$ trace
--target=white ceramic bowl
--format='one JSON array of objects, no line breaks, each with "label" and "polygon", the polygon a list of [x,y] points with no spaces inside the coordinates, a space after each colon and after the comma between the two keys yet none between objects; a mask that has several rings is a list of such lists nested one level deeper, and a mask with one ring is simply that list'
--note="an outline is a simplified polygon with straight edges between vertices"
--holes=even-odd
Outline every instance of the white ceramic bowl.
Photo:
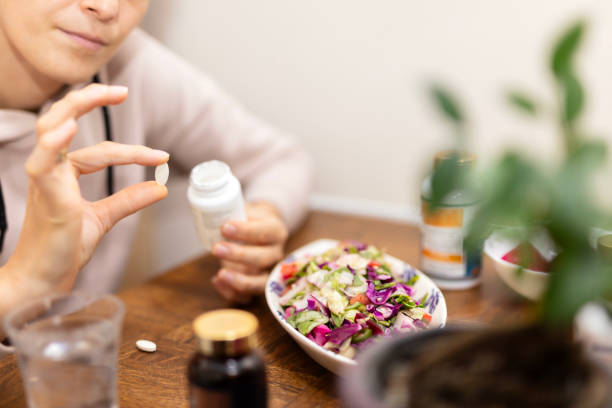
[{"label": "white ceramic bowl", "polygon": [[[496,231],[485,241],[484,248],[484,253],[493,260],[495,270],[503,282],[514,291],[524,297],[534,301],[540,298],[548,286],[549,282],[549,273],[526,269],[519,273],[519,266],[515,264],[503,260],[502,257],[517,246],[520,242]],[[546,261],[551,261],[556,255],[552,242],[545,236],[538,236],[531,243],[542,255]]]},{"label": "white ceramic bowl", "polygon": [[[276,265],[272,271],[266,285],[265,295],[268,306],[273,315],[277,319],[281,326],[298,344],[308,355],[321,365],[336,374],[340,374],[357,365],[355,360],[337,354],[318,345],[310,340],[286,322],[283,310],[279,303],[279,293],[284,287],[280,271],[282,264],[288,262],[293,258],[306,255],[318,255],[338,245],[339,241],[327,239],[321,239],[312,242],[296,250],[283,261]],[[433,316],[429,328],[437,328],[444,327],[446,323],[447,313],[445,298],[437,286],[426,275],[400,260],[391,256],[387,255],[386,260],[390,263],[399,263],[406,268],[410,268],[420,277],[413,287],[415,291],[415,298],[420,298],[427,292],[430,298],[435,297],[439,298],[437,304],[433,302],[429,305],[428,312]]]}]

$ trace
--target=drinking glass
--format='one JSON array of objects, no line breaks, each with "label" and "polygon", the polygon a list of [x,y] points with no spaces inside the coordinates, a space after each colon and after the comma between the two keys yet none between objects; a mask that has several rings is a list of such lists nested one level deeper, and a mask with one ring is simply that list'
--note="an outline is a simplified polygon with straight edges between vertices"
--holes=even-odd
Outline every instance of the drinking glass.
[{"label": "drinking glass", "polygon": [[66,295],[54,295],[30,301],[17,307],[8,313],[5,319],[5,328],[10,340],[16,351],[29,408],[117,408],[117,356],[125,305],[113,295],[98,295],[75,292]]}]

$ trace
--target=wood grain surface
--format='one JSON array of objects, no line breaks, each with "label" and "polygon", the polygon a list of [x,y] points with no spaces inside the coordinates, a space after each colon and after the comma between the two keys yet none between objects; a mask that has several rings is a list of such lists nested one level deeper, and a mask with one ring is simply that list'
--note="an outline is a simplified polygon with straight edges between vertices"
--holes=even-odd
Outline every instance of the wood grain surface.
[{"label": "wood grain surface", "polygon": [[[126,309],[119,360],[119,398],[121,408],[144,407],[187,407],[186,364],[197,346],[191,327],[193,319],[204,311],[231,306],[217,294],[210,282],[219,265],[212,257],[202,257],[180,266],[149,282],[119,293],[119,297],[126,303]],[[266,360],[270,407],[341,407],[336,389],[337,378],[308,357],[279,325],[268,310],[264,300],[262,296],[244,308],[258,316],[260,322],[259,343]],[[417,227],[374,219],[328,213],[312,212],[301,229],[290,238],[287,248],[290,251],[318,238],[353,239],[374,244],[384,249],[390,254],[418,267],[419,233]],[[482,285],[469,290],[444,292],[448,309],[449,323],[510,323],[529,314],[529,305],[511,292],[495,275],[486,259]],[[14,356],[10,355],[0,358],[0,407],[20,408],[26,406],[20,377]],[[148,339],[157,343],[157,352],[149,354],[138,351],[134,345],[137,339]]]}]

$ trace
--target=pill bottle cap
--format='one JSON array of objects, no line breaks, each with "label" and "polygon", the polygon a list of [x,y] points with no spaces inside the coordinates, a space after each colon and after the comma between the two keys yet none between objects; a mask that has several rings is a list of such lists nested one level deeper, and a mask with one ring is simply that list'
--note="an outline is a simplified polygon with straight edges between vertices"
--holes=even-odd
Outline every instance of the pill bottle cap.
[{"label": "pill bottle cap", "polygon": [[190,184],[196,189],[203,192],[214,192],[224,187],[228,182],[232,174],[230,168],[226,163],[217,160],[213,160],[197,164],[192,170],[190,176]]},{"label": "pill bottle cap", "polygon": [[196,318],[193,324],[194,331],[199,340],[200,350],[204,355],[211,356],[233,356],[248,353],[256,347],[256,333],[258,326],[258,320],[253,314],[246,311],[234,309],[223,309],[205,313]]}]

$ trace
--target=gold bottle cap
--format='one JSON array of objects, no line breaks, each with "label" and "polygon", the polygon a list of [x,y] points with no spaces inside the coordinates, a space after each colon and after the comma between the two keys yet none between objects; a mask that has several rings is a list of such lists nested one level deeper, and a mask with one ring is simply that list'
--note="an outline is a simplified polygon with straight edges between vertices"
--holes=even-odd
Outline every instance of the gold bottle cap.
[{"label": "gold bottle cap", "polygon": [[470,152],[465,151],[451,150],[445,150],[437,153],[434,158],[434,168],[438,167],[442,162],[450,159],[457,156],[457,162],[460,167],[470,168],[474,166],[476,162],[476,155]]},{"label": "gold bottle cap", "polygon": [[597,245],[597,251],[605,260],[612,261],[612,234],[608,234],[602,236],[598,238]]},{"label": "gold bottle cap", "polygon": [[195,333],[200,341],[200,348],[202,353],[209,356],[232,356],[249,352],[256,347],[256,333],[258,326],[258,320],[253,314],[242,310],[232,309],[223,309],[205,313],[196,318],[193,325]]}]

